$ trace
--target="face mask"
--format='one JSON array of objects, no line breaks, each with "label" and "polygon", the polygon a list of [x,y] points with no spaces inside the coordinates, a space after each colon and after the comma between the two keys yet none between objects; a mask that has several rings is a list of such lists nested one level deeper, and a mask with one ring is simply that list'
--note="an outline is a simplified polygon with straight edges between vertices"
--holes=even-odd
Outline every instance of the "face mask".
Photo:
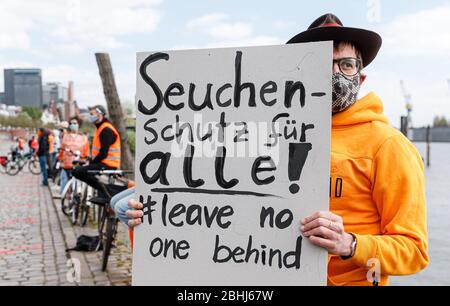
[{"label": "face mask", "polygon": [[94,115],[90,115],[89,117],[89,121],[92,123],[94,123],[98,121],[98,116]]},{"label": "face mask", "polygon": [[78,124],[71,124],[70,126],[69,124],[69,129],[72,131],[76,131],[74,132],[78,131],[79,127]]},{"label": "face mask", "polygon": [[332,77],[332,110],[333,114],[339,113],[347,109],[353,105],[357,101],[357,97],[361,86],[359,73],[352,77],[347,77],[340,73],[334,73]]}]

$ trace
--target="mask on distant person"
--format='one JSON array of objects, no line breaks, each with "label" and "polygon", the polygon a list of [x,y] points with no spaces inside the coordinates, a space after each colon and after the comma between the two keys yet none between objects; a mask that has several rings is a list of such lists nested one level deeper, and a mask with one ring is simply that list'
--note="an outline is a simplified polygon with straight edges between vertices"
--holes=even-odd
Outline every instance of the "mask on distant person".
[{"label": "mask on distant person", "polygon": [[78,124],[70,124],[69,127],[70,130],[76,132],[77,132],[79,128]]},{"label": "mask on distant person", "polygon": [[92,124],[93,123],[97,122],[99,118],[98,117],[97,115],[91,115],[89,116],[89,120]]},{"label": "mask on distant person", "polygon": [[353,77],[349,77],[345,76],[341,73],[334,73],[332,77],[332,110],[333,114],[335,114],[344,111],[353,105],[357,101],[357,97],[361,86],[360,77],[359,73]]}]

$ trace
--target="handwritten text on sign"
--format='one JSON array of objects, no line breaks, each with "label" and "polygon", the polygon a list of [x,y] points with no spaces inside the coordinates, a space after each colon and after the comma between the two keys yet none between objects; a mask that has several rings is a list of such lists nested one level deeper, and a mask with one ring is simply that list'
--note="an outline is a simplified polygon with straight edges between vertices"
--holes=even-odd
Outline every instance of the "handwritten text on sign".
[{"label": "handwritten text on sign", "polygon": [[299,228],[299,219],[315,211],[328,209],[328,192],[330,133],[331,73],[332,45],[328,42],[309,44],[260,47],[141,53],[137,54],[137,152],[136,161],[137,199],[145,204],[143,224],[136,229],[133,268],[133,283],[137,285],[281,285],[326,284],[326,252],[303,240]]}]

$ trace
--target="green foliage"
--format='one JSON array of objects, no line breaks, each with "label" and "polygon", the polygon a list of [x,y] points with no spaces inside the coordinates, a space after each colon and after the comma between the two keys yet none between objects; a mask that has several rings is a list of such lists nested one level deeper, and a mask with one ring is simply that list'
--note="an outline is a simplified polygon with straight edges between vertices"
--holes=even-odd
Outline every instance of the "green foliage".
[{"label": "green foliage", "polygon": [[40,120],[42,116],[42,111],[38,108],[34,107],[30,107],[27,106],[23,107],[23,112],[29,115],[30,118],[34,120]]},{"label": "green foliage", "polygon": [[450,124],[446,117],[444,116],[438,117],[440,116],[436,116],[434,119],[433,123],[433,127],[450,127]]},{"label": "green foliage", "polygon": [[18,128],[16,127],[28,128],[37,129],[41,127],[42,127],[42,123],[40,119],[32,119],[30,115],[29,114],[24,112],[25,113],[21,113],[14,117],[0,116],[0,126],[7,127]]},{"label": "green foliage", "polygon": [[136,145],[136,135],[134,131],[128,130],[127,131],[128,141],[128,145],[130,149],[132,154],[135,155]]},{"label": "green foliage", "polygon": [[81,132],[86,135],[88,135],[91,137],[93,137],[94,134],[96,129],[95,125],[93,123],[86,121],[82,121],[81,125],[80,126],[80,132]]}]

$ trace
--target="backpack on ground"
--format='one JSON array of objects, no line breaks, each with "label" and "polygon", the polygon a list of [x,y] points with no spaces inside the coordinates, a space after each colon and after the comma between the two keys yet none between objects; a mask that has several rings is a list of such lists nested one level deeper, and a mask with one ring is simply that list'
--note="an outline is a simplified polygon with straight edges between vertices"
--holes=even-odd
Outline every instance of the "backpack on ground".
[{"label": "backpack on ground", "polygon": [[99,238],[99,236],[92,236],[82,235],[77,238],[76,246],[73,248],[65,250],[68,251],[82,251],[89,252],[102,250],[102,244]]}]

